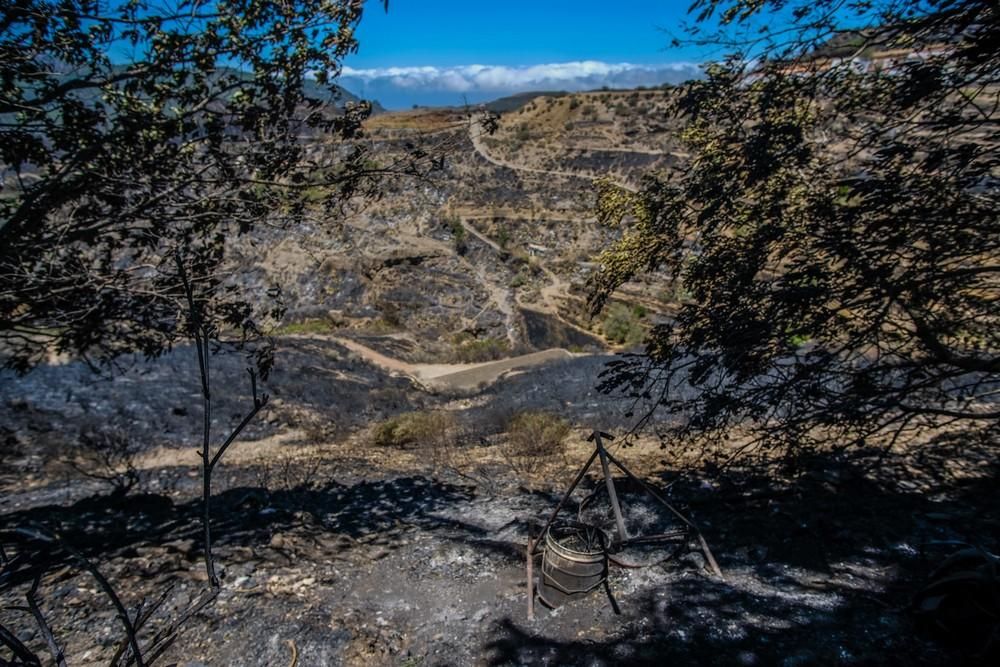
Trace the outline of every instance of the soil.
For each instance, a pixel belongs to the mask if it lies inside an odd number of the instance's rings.
[[[288,355],[305,368],[323,358],[328,370],[298,390],[286,375],[271,382],[283,405],[228,453],[214,479],[213,530],[222,583],[217,598],[187,621],[162,658],[163,665],[267,665],[780,664],[954,664],[968,657],[917,632],[909,605],[939,561],[963,542],[995,549],[999,523],[993,441],[942,437],[917,453],[816,454],[790,468],[730,468],[723,472],[692,460],[681,465],[651,441],[611,450],[676,504],[700,527],[725,576],[713,576],[695,536],[670,544],[670,559],[637,569],[609,566],[609,594],[602,589],[552,610],[536,601],[534,620],[527,620],[525,550],[590,452],[583,424],[620,420],[624,408],[601,402],[598,414],[585,397],[600,359],[585,357],[523,371],[472,397],[426,394],[329,340],[299,338],[286,341]],[[140,457],[141,487],[126,497],[110,495],[102,484],[43,467],[37,441],[54,439],[83,417],[78,396],[87,395],[89,412],[104,415],[119,392],[87,384],[85,372],[71,363],[20,379],[5,375],[2,398],[8,444],[21,458],[5,460],[1,509],[4,527],[43,526],[88,559],[113,583],[128,608],[166,596],[139,636],[146,639],[184,611],[207,588],[200,523],[200,481],[188,435],[140,424],[140,417],[170,411],[175,402],[155,366],[137,362],[125,379],[138,433],[161,438]],[[309,436],[293,423],[309,412],[321,415],[342,400],[321,398],[345,378],[372,391],[396,387],[402,409],[445,409],[483,428],[476,437],[456,437],[444,452],[418,444],[403,449],[374,447],[367,437],[368,407],[336,412],[347,434],[342,437]],[[67,550],[51,547],[36,598],[72,665],[105,665],[123,636],[112,606]],[[485,428],[494,410],[515,410],[558,406],[577,425],[563,452],[528,470],[515,471],[504,457],[502,439]],[[4,575],[0,622],[40,655],[48,655],[43,638],[22,607],[34,570],[14,567]],[[630,534],[657,532],[677,523],[622,477],[617,478]],[[595,466],[569,504],[564,517],[614,526]],[[178,371],[187,349],[163,362]],[[240,373],[220,360],[220,378]],[[201,418],[193,408],[186,421],[194,430]],[[593,490],[594,494],[578,517],[577,504]],[[18,551],[7,533],[7,554]]]
[[[203,417],[193,349],[180,347],[154,361],[126,357],[112,374],[95,375],[84,364],[55,360],[20,378],[0,371],[0,546],[0,624],[40,657],[50,655],[44,637],[25,604],[38,574],[37,603],[71,665],[107,665],[124,636],[114,608],[83,562],[105,575],[131,613],[154,610],[138,635],[144,644],[196,606],[156,664],[317,666],[334,665],[949,665],[975,661],[967,642],[949,633],[928,634],[914,621],[913,599],[945,556],[967,545],[996,552],[1000,538],[997,431],[945,432],[891,449],[878,442],[843,452],[811,452],[791,460],[773,455],[719,469],[703,456],[649,439],[613,442],[611,451],[697,524],[724,574],[713,575],[695,534],[617,554],[642,568],[609,567],[608,586],[552,610],[535,601],[533,621],[527,618],[525,551],[592,450],[585,437],[596,428],[619,435],[634,424],[632,399],[600,395],[594,387],[611,354],[573,315],[594,256],[614,235],[594,222],[591,177],[611,166],[617,181],[628,185],[653,162],[672,168],[680,162],[667,127],[650,129],[666,99],[652,90],[637,96],[650,113],[615,115],[626,93],[586,93],[578,110],[569,99],[506,117],[496,138],[483,138],[459,114],[412,114],[371,124],[373,142],[390,156],[429,122],[437,140],[456,144],[439,188],[388,181],[382,200],[331,230],[321,223],[234,244],[252,289],[281,284],[291,323],[311,324],[324,333],[280,337],[276,368],[263,387],[270,401],[223,457],[213,479],[212,523],[221,587],[208,605],[197,606],[207,590],[198,450]],[[244,358],[222,354],[212,358],[214,398],[210,427],[216,447],[251,405]],[[548,412],[568,421],[572,432],[560,448],[533,456],[513,455],[503,432],[511,416],[528,410]],[[115,493],[85,457],[81,432],[121,433],[138,483],[127,493]],[[395,415],[434,412],[448,416],[449,431],[398,447],[376,446],[373,431]],[[629,535],[659,533],[678,523],[619,476]],[[615,531],[596,465],[569,503],[565,515]],[[509,342],[512,358],[476,365],[454,365],[456,339]],[[628,285],[617,296],[661,314],[672,312],[660,279]],[[517,127],[529,119],[553,142],[517,140]],[[542,257],[528,257],[531,243],[551,249]],[[629,138],[640,121],[647,145]],[[465,229],[460,240],[449,214]],[[0,648],[0,665],[13,657]]]

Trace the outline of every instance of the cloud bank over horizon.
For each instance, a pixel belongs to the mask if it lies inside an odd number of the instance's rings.
[[[521,92],[532,91],[576,91],[598,89],[605,86],[613,88],[629,88],[681,83],[701,76],[701,68],[697,63],[681,62],[647,65],[588,60],[523,66],[485,65],[476,64],[446,67],[424,66],[357,69],[345,65],[338,82],[353,93],[365,98],[379,101],[384,106],[393,110],[417,105],[457,105],[466,100],[470,103],[478,103]]]

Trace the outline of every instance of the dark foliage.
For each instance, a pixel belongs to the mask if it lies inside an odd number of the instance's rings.
[[[1000,379],[1000,154],[996,140],[1000,113],[1000,21],[993,1],[763,3],[699,1],[694,7],[721,19],[722,33],[693,37],[742,49],[707,70],[707,78],[679,89],[675,106],[692,159],[683,172],[649,175],[637,194],[604,184],[598,204],[604,222],[626,226],[623,239],[601,256],[604,269],[595,279],[592,304],[597,310],[620,284],[653,267],[667,269],[684,301],[675,320],[652,331],[646,353],[614,362],[604,376],[604,390],[622,390],[677,417],[664,432],[706,444],[725,441],[736,427],[753,432],[749,445],[803,447],[831,441],[847,447],[880,434],[895,438],[941,422],[994,423],[1000,416],[995,400]],[[780,33],[767,31],[768,10],[781,11],[795,21]]]
[[[196,328],[217,339],[219,330],[256,334],[259,317],[280,304],[260,293],[249,299],[226,263],[227,247],[259,225],[289,226],[320,206],[328,217],[352,198],[377,196],[379,177],[387,171],[417,171],[417,163],[377,165],[357,141],[372,105],[348,101],[334,83],[343,57],[357,48],[354,32],[364,3],[352,0],[277,3],[243,0],[222,4],[187,1],[99,3],[86,0],[3,2],[0,17],[0,165],[4,181],[0,201],[0,331],[5,365],[25,371],[55,349],[100,362],[133,349],[154,357]],[[193,311],[184,287],[185,279],[195,299]],[[268,356],[256,359],[266,375]]]
[[[220,587],[211,550],[211,475],[226,450],[268,401],[257,389],[257,378],[266,378],[273,362],[269,346],[245,347],[260,338],[259,318],[280,314],[279,290],[248,289],[228,255],[259,225],[287,227],[318,211],[327,220],[354,200],[378,197],[381,175],[439,168],[440,159],[418,149],[394,164],[382,166],[371,160],[359,139],[371,104],[346,101],[334,81],[344,56],[358,48],[353,34],[365,4],[359,0],[306,0],[289,4],[241,0],[226,3],[64,0],[29,0],[0,3],[0,354],[5,365],[23,373],[55,352],[67,352],[96,364],[133,350],[155,358],[180,339],[193,339],[197,351],[203,410],[202,457],[204,557],[211,589]],[[252,407],[221,444],[213,444],[210,356],[224,345],[248,350]],[[143,611],[130,618],[109,582],[83,556],[77,558],[95,577],[117,608],[128,638],[114,659],[145,665],[136,637]],[[117,471],[129,443],[108,440],[91,446],[104,466]],[[126,465],[124,476],[110,476],[123,495],[135,482],[134,470]],[[150,662],[163,651],[158,639],[145,649]],[[35,540],[53,546],[60,538],[38,533]],[[52,639],[41,613],[34,614],[40,630]],[[28,597],[29,607],[45,566],[41,566]],[[54,660],[61,664],[60,648],[50,640]],[[17,654],[22,647],[0,637]]]

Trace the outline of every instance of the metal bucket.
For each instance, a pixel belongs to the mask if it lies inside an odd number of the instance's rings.
[[[539,598],[548,606],[554,608],[569,600],[585,596],[603,583],[607,576],[607,537],[601,529],[581,523],[564,523],[551,526],[545,536],[542,564],[542,574],[538,587]]]

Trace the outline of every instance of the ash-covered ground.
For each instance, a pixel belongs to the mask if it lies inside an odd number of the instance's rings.
[[[998,533],[994,434],[944,434],[914,451],[815,455],[778,466],[717,469],[645,441],[611,450],[698,524],[723,570],[721,579],[710,572],[696,540],[689,539],[667,561],[637,570],[610,566],[609,588],[622,613],[617,614],[603,589],[551,611],[537,602],[535,620],[526,619],[525,544],[536,533],[591,450],[585,439],[589,427],[621,432],[627,407],[595,393],[592,383],[604,358],[595,356],[520,371],[473,395],[431,394],[319,336],[283,342],[282,367],[267,384],[273,402],[226,455],[215,476],[213,525],[222,585],[217,598],[184,622],[161,662],[182,665],[263,665],[780,664],[956,664],[969,654],[930,639],[915,623],[911,601],[943,558],[964,543],[995,549]],[[52,532],[106,575],[132,613],[142,600],[165,599],[140,634],[145,640],[172,622],[206,589],[196,448],[201,417],[190,350],[180,349],[158,362],[138,361],[115,379],[96,378],[78,364],[51,365],[21,378],[4,374],[0,397],[5,443],[0,509],[4,530],[31,525]],[[53,547],[43,566],[36,599],[72,665],[107,664],[123,636],[114,608],[70,551]],[[138,484],[126,496],[64,464],[79,445],[79,432],[103,425],[124,430],[137,445]],[[502,417],[528,408],[561,414],[573,425],[562,449],[526,468],[505,456]],[[454,412],[454,430],[446,443],[374,444],[372,426],[400,414],[423,411]],[[24,607],[35,570],[7,566],[0,606],[0,623],[38,655],[48,655],[44,637]],[[216,434],[221,438],[247,408],[239,357],[217,360]],[[656,507],[618,475],[630,531],[654,530],[664,519]],[[603,484],[596,465],[567,506],[567,518],[577,518],[577,502]],[[605,505],[591,502],[586,519],[613,525]]]

